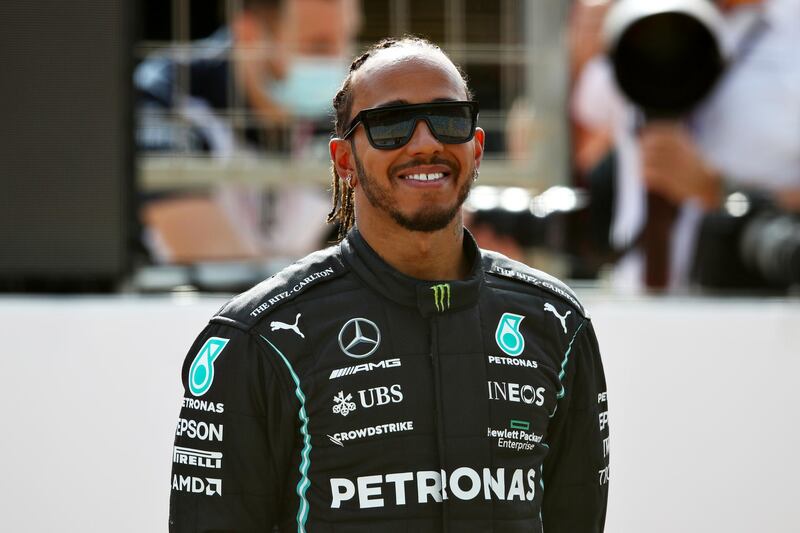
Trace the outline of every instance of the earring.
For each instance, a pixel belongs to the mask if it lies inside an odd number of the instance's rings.
[[[353,175],[349,174],[345,177],[345,181],[348,188],[352,188],[352,182],[351,184],[352,176]]]
[[[476,169],[474,169],[473,173],[473,177],[472,181],[475,182],[478,180],[479,174],[478,170]]]

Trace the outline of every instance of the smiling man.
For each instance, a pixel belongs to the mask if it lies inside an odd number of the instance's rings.
[[[485,133],[477,126],[478,110],[461,72],[437,46],[417,38],[383,41],[355,60],[336,98],[336,136],[331,142],[334,205],[328,221],[340,223],[341,243],[306,257],[223,306],[188,352],[183,369],[185,393],[174,447],[170,531],[322,531],[497,531],[598,532],[603,530],[608,488],[608,417],[604,375],[592,324],[570,289],[552,277],[478,247],[462,225],[461,206],[479,172]]]

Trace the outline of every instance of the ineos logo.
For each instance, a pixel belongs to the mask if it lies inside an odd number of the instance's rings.
[[[353,318],[346,323],[342,328],[338,336],[339,345],[343,352],[347,355],[354,358],[366,358],[376,351],[380,343],[381,338],[379,329],[375,323],[365,318]]]

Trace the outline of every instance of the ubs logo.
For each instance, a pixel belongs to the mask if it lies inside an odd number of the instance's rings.
[[[351,319],[343,326],[339,333],[338,338],[339,345],[342,351],[347,355],[354,358],[366,358],[376,351],[380,343],[381,338],[380,331],[375,323],[367,319],[358,317]]]

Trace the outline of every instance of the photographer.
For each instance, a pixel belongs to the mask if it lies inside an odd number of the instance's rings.
[[[610,244],[625,253],[616,266],[614,280],[618,287],[639,291],[644,285],[652,289],[680,289],[689,283],[693,262],[695,275],[704,285],[738,287],[754,285],[753,275],[746,266],[724,269],[740,252],[742,237],[729,237],[733,223],[714,221],[720,207],[739,214],[756,206],[751,198],[757,197],[783,211],[800,212],[800,66],[796,56],[800,43],[800,0],[769,0],[762,2],[727,1],[718,3],[724,16],[719,25],[708,24],[727,60],[724,69],[708,97],[679,117],[665,117],[634,106],[619,94],[619,71],[615,80],[610,61],[596,58],[585,67],[576,84],[573,106],[578,121],[595,131],[612,131],[615,145],[614,172],[615,189]],[[651,283],[645,238],[659,211],[668,213],[661,240],[668,254],[663,286]],[[676,9],[708,10],[708,1],[662,1],[664,12],[673,4]],[[729,210],[729,193],[744,190],[746,195],[737,197],[747,205]],[[615,8],[636,4],[636,0],[622,0]],[[660,209],[653,209],[652,196],[660,197]],[[714,236],[723,227],[726,239]],[[719,246],[723,240],[730,249]]]

